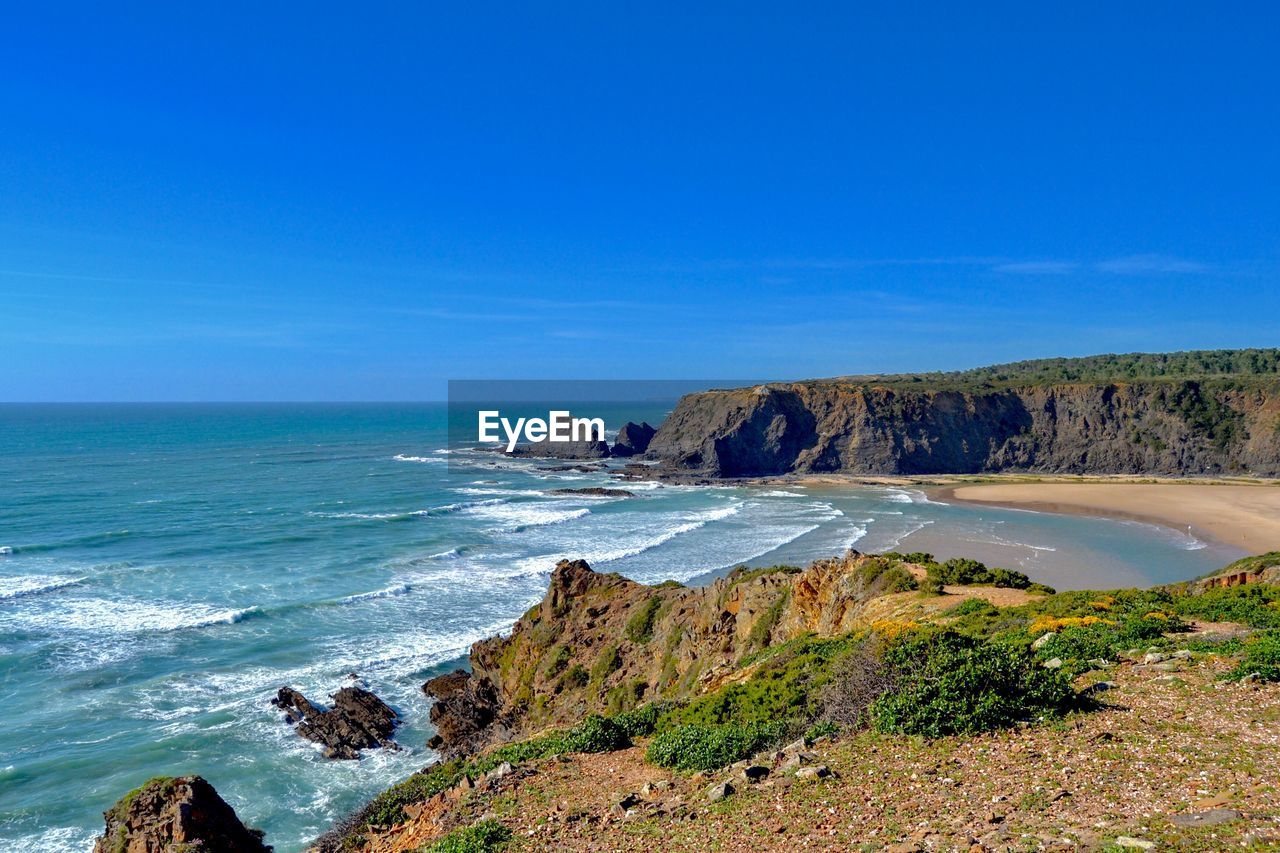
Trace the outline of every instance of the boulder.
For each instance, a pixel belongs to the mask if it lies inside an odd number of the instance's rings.
[[[198,850],[207,853],[264,853],[271,850],[260,831],[245,827],[234,811],[206,780],[198,776],[155,778],[126,795],[104,814],[106,831],[95,842],[93,853],[159,853],[178,850]]]
[[[295,725],[300,735],[325,747],[325,757],[341,759],[358,759],[360,750],[383,746],[396,747],[390,739],[398,722],[397,713],[374,694],[362,688],[353,686],[340,689],[332,697],[334,707],[326,710],[308,700],[302,693],[290,687],[281,687],[272,703],[284,710],[286,721]]]
[[[422,688],[427,695],[435,699],[430,711],[430,718],[438,733],[428,744],[433,749],[464,753],[476,746],[496,719],[502,705],[495,685],[487,677],[477,677],[468,672],[458,670],[453,673],[436,677],[425,683]]]
[[[632,422],[627,422],[619,431],[617,438],[611,452],[614,457],[628,457],[643,454],[648,448],[651,441],[657,430],[646,422],[639,424]]]
[[[713,803],[718,802],[735,793],[735,789],[730,782],[724,781],[712,785],[706,789],[706,795],[708,800]]]

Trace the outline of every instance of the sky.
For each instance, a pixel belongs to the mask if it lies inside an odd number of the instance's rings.
[[[1139,3],[375,3],[9,4],[0,43],[0,400],[422,400],[443,398],[448,379],[804,377],[959,368],[1052,355],[1280,345],[1280,61],[1280,13],[1271,4]]]

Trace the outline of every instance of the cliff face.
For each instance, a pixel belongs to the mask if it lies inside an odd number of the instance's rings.
[[[651,442],[648,455],[674,468],[706,476],[735,477],[832,472],[874,475],[963,474],[1010,471],[1083,474],[1224,475],[1280,476],[1280,395],[1275,388],[1238,389],[1184,382],[1037,385],[995,390],[931,390],[831,381],[765,385],[753,388],[698,393],[683,397]]]
[[[206,851],[210,853],[268,853],[272,848],[262,842],[262,833],[244,826],[231,808],[204,779],[198,776],[156,778],[122,798],[113,808],[104,813],[106,824],[104,834],[95,842],[94,853],[170,853],[174,851]]]
[[[468,751],[484,744],[522,737],[548,726],[576,722],[591,712],[617,713],[651,700],[687,698],[742,675],[741,661],[752,653],[803,634],[839,635],[869,622],[868,603],[894,588],[895,576],[873,559],[852,552],[844,558],[818,561],[803,571],[789,569],[740,571],[700,589],[671,584],[649,587],[613,574],[597,574],[584,561],[562,561],[553,573],[546,597],[519,620],[508,637],[495,637],[474,644],[470,656],[472,674],[456,673],[433,679],[423,689],[438,700],[431,713],[442,740],[436,744],[450,751]],[[875,618],[885,615],[885,597],[876,600]]]

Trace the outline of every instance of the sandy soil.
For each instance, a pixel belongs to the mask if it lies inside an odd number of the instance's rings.
[[[1040,511],[1124,518],[1160,524],[1183,530],[1189,528],[1199,537],[1213,539],[1255,554],[1280,549],[1280,486],[1207,484],[1181,482],[1136,484],[1119,482],[1099,483],[1005,483],[945,486],[932,491],[935,500],[994,505]]]

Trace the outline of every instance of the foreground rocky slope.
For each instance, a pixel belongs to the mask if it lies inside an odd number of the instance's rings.
[[[470,656],[471,671],[438,677],[423,687],[436,701],[431,715],[440,735],[434,745],[451,753],[472,751],[481,745],[509,740],[551,725],[569,723],[593,712],[618,713],[655,699],[681,699],[707,691],[738,675],[742,659],[769,646],[806,634],[833,636],[864,626],[891,613],[896,599],[880,597],[912,586],[909,567],[886,573],[877,559],[852,552],[843,558],[817,561],[807,569],[739,570],[705,587],[687,588],[673,583],[650,587],[613,574],[597,574],[584,561],[563,561],[554,569],[546,597],[517,622],[509,637],[497,637],[474,644]]]
[[[1280,686],[1280,590],[1272,584],[1280,553],[1242,560],[1207,579],[1158,590],[1061,593],[1025,587],[1025,578],[960,559],[938,565],[927,555],[850,555],[799,570],[781,567],[740,574],[703,591],[647,588],[570,563],[560,565],[545,601],[522,619],[510,638],[487,641],[472,649],[478,675],[456,674],[437,681],[447,692],[472,683],[488,684],[497,722],[480,739],[508,745],[434,766],[381,796],[316,846],[320,851],[570,850],[699,850],[890,849],[899,851],[1154,848],[1201,850],[1280,848]],[[683,624],[694,626],[687,649],[709,675],[668,694],[659,689],[633,711],[612,713],[604,679],[565,699],[563,688],[539,676],[563,640],[598,646],[597,630],[648,622],[655,638]],[[648,680],[656,670],[644,644],[619,646],[613,671]],[[660,602],[651,621],[636,618],[655,593]],[[771,625],[764,645],[751,643],[755,624]]]
[[[1170,475],[1243,474],[1280,477],[1280,395],[1274,382],[1242,387],[1197,381],[1073,383],[1003,387],[932,388],[904,383],[820,381],[705,392],[684,396],[653,438],[647,454],[673,471],[711,477],[747,477],[801,473],[839,472],[868,475],[965,474],[1014,471],[1081,474],[1147,474]]]

